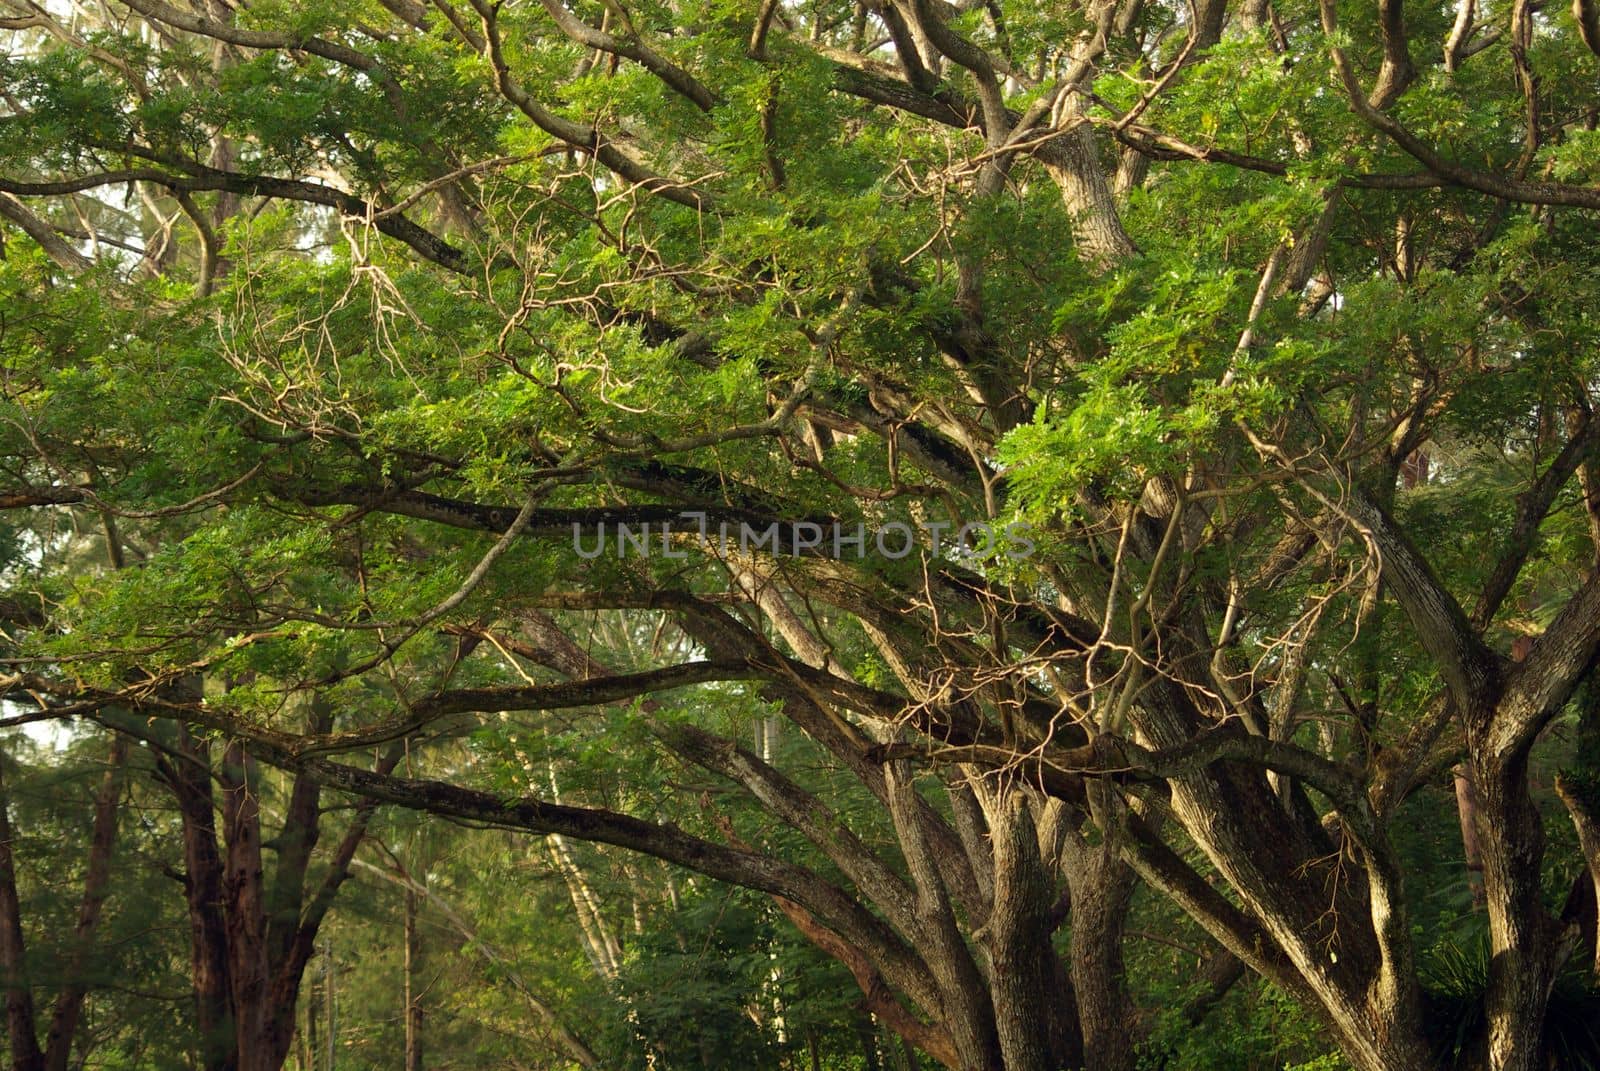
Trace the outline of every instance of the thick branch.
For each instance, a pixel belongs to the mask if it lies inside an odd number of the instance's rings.
[[[658,825],[615,812],[556,804],[534,798],[506,799],[451,783],[393,776],[314,757],[299,756],[262,735],[241,727],[255,756],[276,766],[305,773],[328,786],[380,802],[495,827],[566,836],[634,850],[730,883],[792,899],[822,919],[845,938],[870,951],[888,977],[920,1001],[934,998],[933,982],[919,958],[883,922],[842,891],[806,869],[766,855],[726,847],[693,836],[672,825]]]
[[[635,36],[621,38],[592,26],[578,17],[560,0],[542,0],[543,6],[565,34],[579,44],[637,62],[703,111],[709,112],[716,106],[717,99],[708,88],[687,71],[663,57]]]
[[[1600,187],[1575,185],[1544,181],[1529,181],[1478,171],[1448,160],[1386,113],[1375,108],[1362,90],[1353,68],[1341,48],[1330,46],[1330,53],[1353,110],[1373,127],[1383,133],[1432,172],[1452,184],[1516,203],[1600,209]],[[1334,0],[1320,0],[1324,31],[1332,37],[1337,28]]]
[[[0,193],[21,196],[53,196],[142,180],[176,192],[222,191],[290,200],[332,207],[357,220],[370,220],[377,230],[410,246],[418,255],[455,272],[466,268],[466,254],[402,215],[379,212],[373,205],[359,197],[332,187],[300,180],[228,172],[185,162],[179,163],[188,175],[176,175],[154,168],[133,168],[47,182],[23,182],[0,178]],[[7,206],[16,207],[16,202],[0,195],[0,212],[12,216]],[[50,247],[25,224],[19,223],[49,251]]]
[[[1595,572],[1576,592],[1509,676],[1503,697],[1495,710],[1487,742],[1491,752],[1507,759],[1529,748],[1540,730],[1568,701],[1600,651],[1600,572]]]
[[[1437,664],[1447,686],[1462,710],[1482,710],[1497,692],[1499,670],[1497,657],[1482,641],[1457,601],[1445,588],[1432,567],[1383,508],[1358,489],[1346,504],[1350,514],[1367,532],[1381,558],[1382,574],[1412,623],[1423,646]]]

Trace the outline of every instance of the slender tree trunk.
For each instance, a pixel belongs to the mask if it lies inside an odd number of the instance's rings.
[[[8,813],[9,802],[0,780],[0,978],[5,990],[7,1030],[10,1041],[13,1071],[44,1071],[44,1060],[37,1041],[33,998],[27,975],[20,905],[16,882],[13,850],[14,836]],[[4,756],[0,756],[0,778],[3,779]]]
[[[1557,775],[1555,789],[1567,809],[1578,836],[1580,850],[1585,862],[1585,875],[1576,883],[1562,914],[1563,926],[1578,926],[1578,949],[1590,961],[1593,983],[1600,985],[1600,678],[1592,674],[1583,691],[1579,704],[1580,715],[1575,745],[1574,770]]]
[[[302,999],[297,1006],[297,1017],[299,1024],[296,1034],[298,1071],[315,1071],[311,1062],[313,1044],[309,1036],[309,1029],[311,1022],[310,1008],[314,1000],[314,987],[308,984],[303,992]]]
[[[73,1039],[88,990],[83,974],[90,961],[93,937],[109,887],[111,858],[117,831],[118,799],[122,785],[122,768],[127,752],[127,738],[113,732],[107,770],[96,795],[84,889],[66,972],[67,984],[57,998],[47,1039],[45,1064],[47,1071],[66,1071]]]
[[[232,1010],[228,942],[223,910],[223,867],[217,839],[209,744],[192,736],[186,726],[178,726],[178,759],[161,767],[179,805],[184,846],[186,900],[190,922],[191,980],[200,1045],[201,1067],[206,1071],[238,1071]]]
[[[403,895],[405,1039],[404,1058],[405,1071],[421,1071],[423,1064],[423,1048],[422,1033],[424,1014],[418,980],[421,949],[417,923],[417,894],[408,887]]]
[[[614,980],[620,971],[621,947],[604,917],[601,904],[578,864],[565,838],[558,834],[551,834],[546,839],[552,858],[567,885],[591,960],[598,974],[604,979]],[[553,800],[559,802],[562,797],[553,762],[547,770]]]
[[[579,1066],[586,1069],[600,1068],[600,1058],[556,1013],[555,1009],[541,998],[500,951],[480,938],[477,929],[450,902],[403,870],[388,870],[356,858],[354,865],[387,881],[397,884],[417,897],[426,900],[468,943],[487,962],[521,994],[534,1016],[543,1023]]]
[[[878,1047],[877,1032],[869,1015],[859,1014],[853,1019],[853,1027],[861,1046],[863,1057],[863,1071],[882,1071],[882,1063]]]
[[[1455,794],[1462,837],[1467,877],[1474,905],[1481,908],[1484,904],[1482,851],[1478,833],[1478,825],[1480,804],[1478,792],[1470,771],[1465,766],[1456,768],[1454,779]]]
[[[588,882],[565,839],[556,833],[546,838],[553,861],[566,883],[591,961],[600,976],[608,980],[616,979],[620,967],[621,949],[603,915],[599,899]]]
[[[324,981],[323,991],[326,1016],[326,1039],[327,1071],[334,1071],[337,1039],[336,994],[333,957],[331,940],[326,940],[323,947]]]
[[[226,850],[223,887],[233,1009],[236,1031],[237,1062],[239,1071],[275,1071],[283,1058],[280,1053],[275,1061],[268,1038],[271,1011],[268,1000],[270,972],[266,944],[267,905],[264,898],[260,815],[253,761],[239,743],[231,743],[223,756],[223,810]]]
[[[1585,864],[1585,877],[1589,885],[1589,905],[1580,924],[1580,939],[1589,953],[1593,979],[1600,982],[1600,940],[1597,936],[1597,920],[1600,916],[1600,815],[1592,805],[1583,788],[1575,784],[1567,777],[1559,774],[1555,783],[1556,791],[1566,806],[1577,832],[1580,850]]]
[[[305,1023],[303,1048],[304,1054],[303,1064],[306,1071],[317,1071],[320,1054],[319,1048],[318,1029],[320,1014],[320,988],[313,981],[309,986],[305,1010]]]

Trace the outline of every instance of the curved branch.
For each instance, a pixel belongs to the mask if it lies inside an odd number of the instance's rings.
[[[74,249],[57,234],[51,226],[31,211],[15,196],[4,180],[0,180],[0,216],[10,220],[38,244],[53,261],[64,270],[76,273],[90,270],[94,262]]]
[[[595,160],[633,185],[684,206],[702,210],[712,207],[711,197],[682,182],[655,174],[620,148],[596,127],[566,119],[550,111],[534,99],[510,73],[497,25],[497,6],[478,0],[470,0],[481,21],[482,35],[469,38],[479,41],[485,59],[489,62],[497,91],[541,129],[557,139],[594,156]]]
[[[908,744],[884,745],[873,754],[882,759],[920,757],[991,767],[1021,768],[1028,779],[1036,779],[1049,793],[1073,800],[1081,793],[1076,777],[1130,774],[1166,781],[1199,772],[1216,762],[1240,762],[1287,775],[1310,785],[1327,797],[1355,832],[1374,833],[1372,808],[1354,771],[1293,744],[1240,731],[1230,724],[1207,731],[1181,744],[1155,750],[1106,733],[1079,747],[1043,750],[1034,763],[1011,748],[981,744],[929,748]]]
[[[1464,711],[1482,711],[1498,692],[1499,658],[1484,643],[1454,596],[1447,590],[1428,561],[1380,505],[1359,489],[1352,495],[1344,510],[1368,533],[1381,559],[1381,571],[1417,632],[1418,638],[1438,666],[1456,701]]]
[[[1581,39],[1595,55],[1600,56],[1600,4],[1595,0],[1573,0],[1572,11],[1578,26]]]
[[[1355,72],[1342,48],[1330,44],[1330,54],[1353,110],[1373,127],[1386,135],[1402,149],[1448,183],[1516,203],[1600,209],[1600,187],[1517,179],[1475,170],[1448,160],[1386,113],[1375,108],[1362,91]],[[1337,29],[1334,0],[1319,0],[1324,31],[1332,38]]]
[[[727,739],[686,724],[662,724],[656,730],[672,750],[700,766],[724,776],[745,788],[759,803],[812,841],[870,901],[880,906],[895,927],[914,941],[920,938],[918,922],[909,910],[911,889],[875,855],[824,802],[751,753]]]
[[[1593,573],[1570,599],[1507,679],[1505,692],[1495,710],[1487,743],[1491,752],[1507,759],[1530,747],[1535,737],[1568,701],[1600,652],[1600,572]]]
[[[409,736],[441,717],[461,713],[570,709],[607,704],[655,692],[719,681],[764,679],[768,674],[745,662],[698,661],[645,672],[535,686],[445,690],[409,705],[406,717],[353,732],[297,736],[278,742],[294,755],[306,756],[364,748]]]
[[[507,799],[454,784],[378,773],[319,758],[298,756],[246,729],[252,753],[266,763],[301,772],[331,787],[385,803],[465,821],[541,834],[557,834],[640,852],[722,881],[789,899],[806,908],[846,939],[869,952],[891,982],[920,1003],[934,999],[934,985],[919,957],[882,921],[838,888],[807,869],[766,855],[724,846],[689,834],[675,826],[656,824],[612,811],[556,804],[530,797]]]
[[[711,112],[718,100],[708,88],[687,71],[658,54],[635,35],[628,39],[619,38],[580,19],[559,0],[542,0],[543,5],[562,32],[579,44],[637,62],[704,112]]]
[[[357,220],[369,220],[378,231],[405,243],[423,257],[452,271],[463,272],[468,264],[465,253],[404,216],[384,213],[363,198],[332,187],[300,180],[223,171],[188,162],[174,162],[190,174],[176,175],[153,168],[133,168],[46,182],[22,182],[0,177],[0,193],[20,196],[44,196],[63,195],[126,182],[144,181],[178,192],[222,191],[298,201],[334,208]],[[8,199],[0,196],[0,213],[5,211]]]
[[[127,7],[150,19],[184,31],[242,47],[263,50],[289,50],[309,53],[364,71],[371,71],[379,65],[374,59],[344,45],[308,35],[247,29],[207,19],[181,10],[159,0],[123,0]]]

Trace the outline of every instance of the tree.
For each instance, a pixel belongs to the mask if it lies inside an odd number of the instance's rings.
[[[64,1071],[72,1054],[88,988],[86,980],[100,918],[106,900],[117,831],[121,773],[126,754],[126,741],[113,737],[103,776],[93,796],[88,853],[76,919],[60,971],[64,981],[53,1003],[44,1042],[41,1046],[37,1011],[32,996],[22,906],[16,874],[15,853],[16,839],[9,818],[10,803],[4,785],[0,783],[0,967],[6,980],[7,1029],[13,1067],[20,1071]]]
[[[368,827],[376,804],[360,802],[318,875],[311,866],[323,828],[320,783],[302,775],[291,780],[283,804],[283,818],[270,842],[263,840],[262,803],[270,792],[249,753],[238,742],[229,742],[214,769],[210,745],[180,724],[173,742],[154,740],[138,727],[122,721],[118,729],[153,744],[155,775],[171,794],[180,818],[183,850],[183,886],[190,927],[191,979],[202,1066],[211,1071],[281,1068],[293,1045],[298,992],[316,949],[317,936]],[[375,764],[380,773],[392,769],[400,754],[393,749]],[[276,853],[276,865],[269,874],[263,855],[268,847]]]
[[[1573,1057],[1548,1013],[1559,973],[1596,960],[1593,759],[1549,728],[1575,718],[1592,740],[1600,610],[1600,485],[1595,474],[1595,13],[1429,6],[1224,2],[667,4],[204,6],[133,0],[71,19],[12,3],[0,208],[7,221],[3,504],[39,553],[13,558],[11,691],[40,717],[116,721],[116,710],[221,738],[226,770],[262,761],[372,802],[637,852],[762,894],[860,986],[862,1009],[941,1065],[962,1071],[1132,1068],[1150,1023],[1127,986],[1126,915],[1141,882],[1216,942],[1198,1016],[1247,969],[1310,1009],[1351,1066],[1530,1069]],[[501,784],[426,749],[463,734],[495,747],[509,713],[602,710],[626,703],[627,748],[737,785],[766,815],[753,830],[680,800],[665,820],[630,796],[565,803],[547,764]],[[1444,1039],[1411,922],[1416,898],[1395,829],[1408,798],[1456,785],[1480,855],[1489,949],[1474,1034]],[[1546,824],[1529,768],[1555,761],[1588,873],[1547,903]],[[96,524],[135,561],[114,573],[62,568],[57,549]],[[408,776],[346,758],[392,745],[416,750]],[[762,726],[754,749],[727,732],[740,718]]]
[[[190,1021],[187,927],[182,896],[178,821],[162,791],[149,783],[147,753],[127,739],[87,728],[40,743],[12,729],[4,738],[5,845],[9,859],[4,921],[19,957],[7,963],[8,1003],[23,1024],[0,1035],[9,1067],[41,1059],[44,1066],[178,1066],[193,1060],[195,1038],[184,1026]]]

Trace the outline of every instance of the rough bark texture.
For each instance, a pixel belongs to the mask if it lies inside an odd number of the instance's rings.
[[[226,926],[223,910],[223,867],[216,834],[215,811],[209,744],[180,726],[177,758],[163,770],[179,806],[184,846],[185,892],[190,925],[191,980],[203,1071],[238,1071]]]
[[[1506,766],[1479,758],[1474,769],[1484,801],[1483,844],[1485,896],[1490,923],[1490,970],[1484,1010],[1487,1023],[1487,1061],[1492,1071],[1538,1071],[1546,1066],[1542,1043],[1544,1015],[1555,970],[1556,925],[1542,904],[1540,882],[1544,837],[1541,818],[1527,790],[1525,761]]]
[[[1060,188],[1064,204],[1074,220],[1075,239],[1083,259],[1099,268],[1107,268],[1137,251],[1122,225],[1111,186],[1100,164],[1093,128],[1085,122],[1056,139],[1057,150],[1041,160],[1047,172]]]
[[[990,994],[960,933],[947,894],[918,816],[917,795],[908,765],[898,761],[884,765],[889,791],[891,813],[914,888],[913,909],[919,928],[925,958],[938,988],[945,1026],[950,1033],[964,1071],[999,1071],[1004,1067]]]
[[[268,1004],[269,970],[266,945],[266,915],[258,786],[250,757],[239,743],[230,743],[223,753],[221,778],[223,819],[226,851],[222,882],[225,928],[233,1018],[235,1030],[238,1071],[275,1071],[282,1058],[274,1052],[270,1030],[272,1011]]]
[[[1037,833],[1022,792],[1010,790],[986,806],[993,845],[994,905],[988,921],[991,962],[991,982],[996,1026],[1006,1071],[1051,1071],[1061,1065],[1050,1049],[1049,1032],[1041,1028],[1051,1019],[1047,1005],[1051,990],[1049,912],[1052,897],[1040,859]]]
[[[1593,978],[1600,983],[1600,941],[1596,934],[1600,905],[1600,817],[1580,788],[1564,775],[1557,775],[1555,789],[1566,806],[1578,836],[1579,846],[1585,862],[1585,877],[1590,887],[1580,937],[1590,953]]]
[[[1128,997],[1122,948],[1126,915],[1136,882],[1134,873],[1112,845],[1088,845],[1075,837],[1068,839],[1066,871],[1071,893],[1071,974],[1082,1029],[1085,1065],[1106,1071],[1131,1071],[1136,1065],[1136,1030]]]

